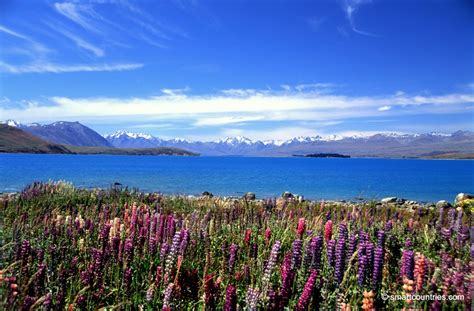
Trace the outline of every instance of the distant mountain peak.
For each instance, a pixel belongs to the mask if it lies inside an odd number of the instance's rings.
[[[23,125],[19,122],[11,119],[7,119],[9,120],[3,121],[0,122],[1,124],[5,124],[12,127],[20,127]]]
[[[233,137],[227,137],[223,139],[220,139],[214,142],[219,143],[221,143],[233,145],[238,144],[251,144],[255,143],[255,142],[246,137],[242,136],[237,136]]]
[[[122,130],[118,130],[112,134],[104,135],[103,137],[107,139],[114,138],[119,138],[128,137],[134,139],[141,138],[150,140],[156,138],[149,134],[140,133],[136,133]]]

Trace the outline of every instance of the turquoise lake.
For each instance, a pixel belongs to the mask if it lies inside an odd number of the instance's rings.
[[[259,198],[278,196],[285,191],[300,194],[306,198],[317,199],[378,199],[389,196],[394,196],[421,201],[454,200],[455,195],[460,192],[474,192],[474,161],[466,160],[370,159],[350,159],[231,157],[126,156],[96,155],[47,155],[25,154],[0,154],[0,191],[5,192],[19,191],[32,181],[68,180],[78,187],[109,187],[116,182],[132,188],[138,188],[143,191],[157,191],[167,194],[189,194],[196,195],[208,190],[217,195],[241,195],[247,192],[254,192]]]

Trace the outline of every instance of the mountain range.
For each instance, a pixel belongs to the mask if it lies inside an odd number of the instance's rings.
[[[288,156],[315,153],[336,153],[362,157],[434,157],[446,154],[474,154],[474,133],[469,131],[458,131],[451,134],[436,133],[416,134],[405,134],[383,133],[367,136],[356,135],[352,136],[341,136],[335,135],[324,137],[320,136],[296,137],[285,141],[271,140],[252,140],[241,136],[222,139],[214,141],[191,141],[183,139],[176,139],[166,140],[147,134],[118,131],[113,134],[104,136],[114,147],[135,147],[166,146],[180,148],[205,155],[273,156]]]
[[[10,119],[3,123],[5,123],[10,126],[21,129],[47,141],[52,142],[57,144],[77,146],[113,147],[106,139],[96,132],[88,127],[85,126],[78,122],[66,122],[62,121],[51,123],[52,124],[41,125],[37,123],[27,124],[23,124]]]
[[[112,134],[102,136],[91,129],[77,122],[57,122],[47,125],[34,124],[24,125],[9,119],[4,123],[24,130],[34,135],[53,143],[77,146],[92,146],[139,149],[144,148],[168,147],[182,149],[203,155],[216,156],[288,156],[321,153],[335,153],[349,155],[355,157],[412,157],[441,158],[474,158],[474,133],[470,131],[459,131],[449,134],[440,133],[410,134],[382,133],[366,136],[359,135],[349,136],[342,136],[334,135],[325,137],[321,136],[296,137],[285,141],[277,140],[252,140],[242,136],[225,138],[213,141],[192,141],[178,138],[172,139],[164,139],[148,134],[119,131]]]

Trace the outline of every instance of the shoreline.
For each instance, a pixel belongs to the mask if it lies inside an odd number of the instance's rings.
[[[329,159],[342,159],[346,160],[351,159],[361,159],[406,160],[442,160],[467,161],[474,160],[474,156],[470,155],[466,155],[466,157],[461,157],[457,158],[453,157],[447,157],[447,158],[431,156],[364,156],[350,155],[347,157],[317,157],[286,155],[279,156],[279,155],[270,156],[264,155],[205,155],[199,154],[182,149],[191,154],[157,154],[135,153],[111,153],[83,152],[85,153],[78,152],[66,153],[26,152],[4,152],[0,151],[0,155],[4,154],[9,155],[14,155],[18,154],[25,155],[61,155],[67,156],[88,155],[111,156],[138,156],[145,157],[149,156],[154,157],[158,156],[175,157],[191,157],[204,158],[208,157],[217,158],[226,158],[224,157],[233,158],[292,158]]]
[[[212,198],[227,201],[232,201],[243,200],[257,203],[263,203],[269,200],[278,200],[283,199],[301,203],[305,202],[310,203],[320,203],[341,205],[345,206],[362,205],[387,206],[407,209],[426,208],[434,208],[444,201],[447,205],[452,206],[456,204],[456,199],[452,202],[448,201],[447,198],[436,201],[411,200],[394,196],[390,197],[367,199],[369,198],[364,198],[342,199],[306,198],[302,195],[292,193],[287,191],[278,196],[258,196],[252,192],[243,193],[242,195],[224,195],[214,194],[205,190],[200,194],[172,193],[168,193],[153,191],[141,191],[135,188],[122,187],[123,185],[112,186],[107,188],[97,187],[77,187],[72,185],[72,189],[79,191],[100,192],[104,192],[116,190],[120,191],[127,191],[131,193],[140,193],[146,196],[153,195],[173,199],[199,200],[203,198]],[[16,198],[23,192],[21,191],[0,191],[0,198]],[[62,181],[55,181],[51,184],[62,184]],[[31,186],[32,184],[25,186],[25,188]],[[64,184],[70,185],[67,181]]]

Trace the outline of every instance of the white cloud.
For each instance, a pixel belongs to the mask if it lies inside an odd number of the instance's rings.
[[[344,12],[352,30],[354,32],[361,35],[373,37],[379,37],[376,34],[362,30],[361,30],[356,26],[355,19],[355,14],[359,7],[364,4],[370,3],[373,1],[369,0],[345,0],[343,6]]]
[[[387,105],[383,106],[382,106],[378,108],[378,111],[387,111],[391,109],[391,106]]]
[[[197,126],[218,126],[230,124],[241,123],[253,121],[257,121],[265,119],[266,118],[262,115],[258,116],[230,116],[216,117],[204,118],[200,118],[192,125]]]
[[[162,89],[163,95],[148,97],[120,98],[82,98],[52,97],[47,104],[38,104],[34,106],[11,108],[0,108],[0,119],[17,119],[21,121],[38,121],[56,119],[80,120],[90,118],[115,119],[126,118],[131,122],[143,122],[143,118],[186,120],[200,126],[211,126],[245,122],[274,121],[327,121],[366,117],[378,117],[380,113],[378,109],[385,106],[398,107],[397,109],[386,110],[384,115],[425,114],[436,114],[472,111],[474,100],[474,94],[457,93],[433,96],[406,95],[402,96],[358,96],[330,95],[311,92],[296,92],[264,90],[239,90],[235,89],[231,92],[205,95],[189,95],[185,93],[189,88],[175,90],[171,89]],[[95,65],[60,66],[48,64],[34,65],[23,67],[13,67],[0,63],[0,70],[14,73],[31,72],[59,72],[133,70],[141,67],[141,64]]]
[[[4,62],[0,62],[0,72],[16,74],[31,73],[60,73],[83,72],[99,72],[122,71],[134,70],[143,67],[143,64],[134,63],[114,64],[62,64],[48,63],[44,62],[27,64],[20,65],[8,64]]]

